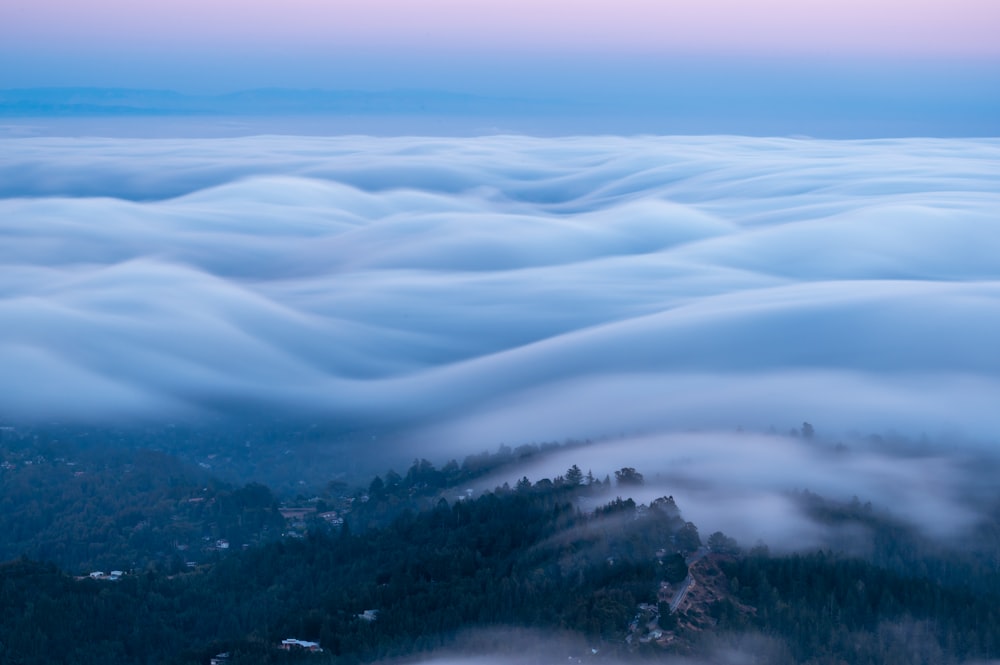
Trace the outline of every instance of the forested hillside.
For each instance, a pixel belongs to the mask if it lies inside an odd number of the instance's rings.
[[[799,498],[819,519],[864,525],[878,536],[865,558],[828,550],[777,556],[760,544],[746,552],[721,532],[703,538],[670,496],[639,506],[627,494],[642,482],[642,473],[625,467],[605,483],[586,476],[575,466],[559,477],[528,480],[469,496],[448,483],[475,471],[469,462],[440,469],[420,459],[405,474],[384,473],[340,502],[337,523],[313,517],[300,533],[274,524],[277,537],[216,554],[195,568],[152,565],[127,569],[119,579],[73,578],[54,565],[23,556],[0,566],[0,662],[22,665],[39,663],[203,665],[222,652],[233,665],[305,660],[317,663],[364,663],[462,648],[461,636],[476,628],[527,628],[543,635],[577,635],[558,658],[615,659],[707,656],[735,643],[763,663],[958,663],[1000,656],[1000,585],[986,548],[964,551],[929,541],[864,504],[837,504],[807,493]],[[235,525],[264,528],[257,519],[283,519],[266,487],[230,488],[205,481],[217,505],[237,506]],[[93,503],[92,510],[120,511],[119,505],[153,496],[173,506],[189,501],[190,486],[177,480],[178,495],[129,480],[147,477],[133,461],[121,484],[96,484],[92,493],[113,492],[116,498]],[[30,487],[46,487],[33,473],[51,463],[37,459],[4,472]],[[202,526],[225,525],[224,510]],[[290,637],[299,640],[287,652],[278,647]],[[22,513],[5,516],[11,530]],[[74,470],[64,484],[82,483]],[[156,510],[141,516],[155,525]],[[170,470],[166,460],[155,459],[160,470]]]
[[[239,488],[213,478],[207,471],[162,453],[150,451],[116,452],[81,449],[75,446],[0,446],[0,554],[0,561],[24,555],[34,560],[51,561],[73,573],[115,569],[143,570],[151,566],[177,572],[188,564],[212,561],[221,550],[235,549],[279,538],[285,525],[271,489],[254,482]]]

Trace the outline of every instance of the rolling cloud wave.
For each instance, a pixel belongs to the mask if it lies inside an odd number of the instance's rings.
[[[730,138],[258,138],[197,140],[23,139],[0,143],[0,416],[9,419],[146,417],[243,408],[293,410],[357,426],[396,427],[488,441],[601,434],[639,428],[754,427],[813,419],[834,427],[939,429],[960,426],[976,437],[995,430],[1000,392],[1000,217],[1000,142],[993,140],[906,140],[846,142]]]

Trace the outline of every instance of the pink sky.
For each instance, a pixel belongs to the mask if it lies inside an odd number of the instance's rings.
[[[949,56],[1000,57],[1000,0],[560,0],[184,0],[151,3],[132,0],[6,0],[0,9],[0,40],[24,50],[57,48],[126,49],[267,47],[341,50],[350,48],[503,51],[529,51],[650,53],[663,52],[850,55]]]

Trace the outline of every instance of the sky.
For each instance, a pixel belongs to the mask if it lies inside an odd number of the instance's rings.
[[[884,0],[828,2],[781,0],[709,0],[697,3],[642,0],[571,2],[560,0],[528,1],[383,0],[361,3],[303,0],[278,3],[221,0],[139,3],[120,1],[14,0],[0,9],[0,89],[58,86],[163,89],[202,95],[261,88],[385,91],[419,89],[489,96],[497,118],[473,124],[524,133],[555,133],[568,118],[570,133],[714,133],[843,137],[906,136],[996,136],[1000,130],[1000,46],[994,37],[1000,25],[1000,5],[989,0]],[[545,104],[552,121],[532,124],[524,117],[543,112],[523,109],[525,100]],[[263,113],[267,110],[247,104],[245,114]]]
[[[582,1],[481,0],[377,0],[361,3],[309,0],[269,2],[238,0],[179,0],[169,3],[137,3],[124,0],[95,0],[84,3],[61,0],[5,2],[2,38],[22,51],[89,49],[144,52],[181,48],[207,52],[261,48],[318,50],[332,53],[369,49],[384,52],[409,51],[523,53],[694,53],[698,54],[869,55],[998,57],[1000,50],[995,38],[1000,10],[991,0],[845,0],[837,3],[795,0],[706,0],[697,3],[654,0]]]

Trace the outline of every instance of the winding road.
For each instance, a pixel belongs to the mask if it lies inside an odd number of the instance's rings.
[[[689,571],[681,586],[676,592],[670,602],[670,612],[674,613],[686,596],[694,582],[693,578]],[[700,547],[696,552],[685,558],[685,562],[689,567],[703,558],[710,551],[704,547]]]

